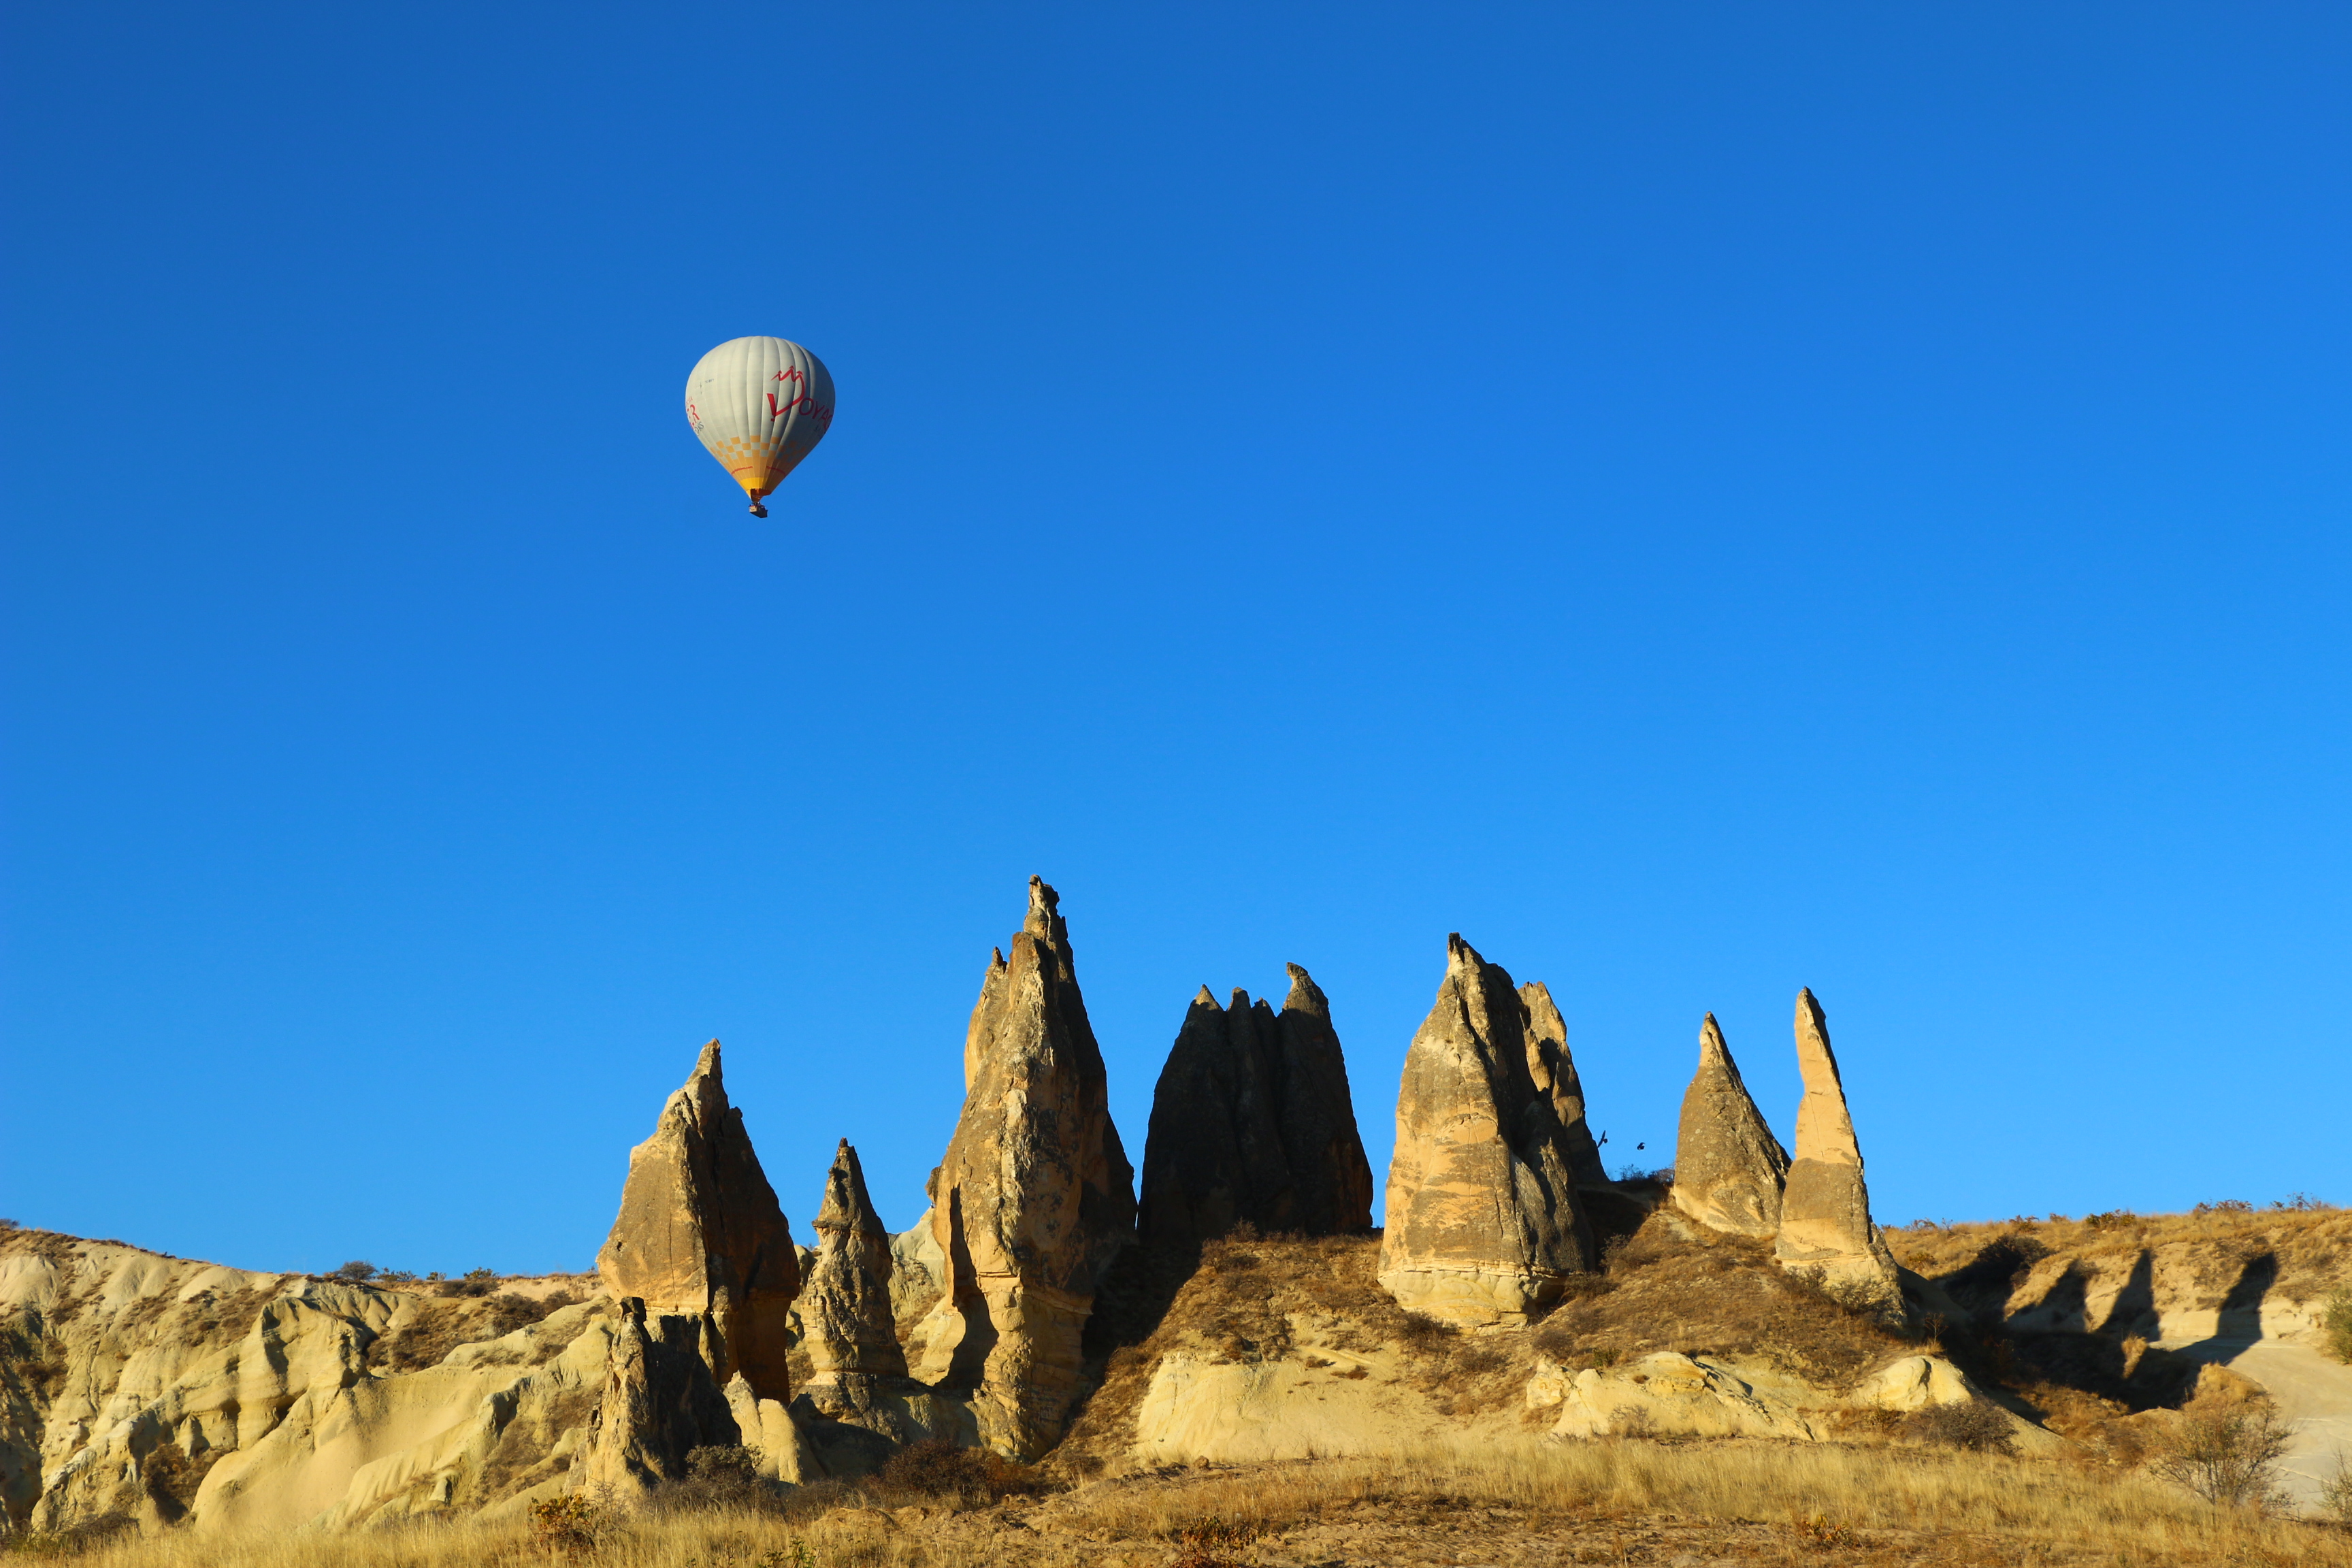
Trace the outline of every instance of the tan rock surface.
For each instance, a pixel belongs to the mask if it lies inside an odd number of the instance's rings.
[[[610,1342],[595,1429],[583,1466],[583,1485],[629,1500],[640,1500],[654,1485],[688,1477],[688,1458],[695,1447],[756,1444],[736,1415],[740,1408],[758,1425],[761,1397],[738,1373],[723,1386],[713,1374],[712,1357],[719,1352],[717,1336],[708,1313],[656,1313],[641,1297],[624,1298]]]
[[[0,1363],[0,1502],[12,1521],[46,1532],[121,1512],[153,1526],[293,1528],[485,1508],[564,1476],[584,1440],[604,1365],[610,1315],[600,1303],[579,1303],[500,1335],[496,1303],[227,1268],[39,1231],[0,1232],[0,1321],[37,1356],[32,1363]],[[381,1343],[415,1327],[448,1346],[432,1365],[398,1373],[376,1361]],[[507,1294],[547,1296],[558,1282],[509,1281]]]
[[[1511,1326],[1538,1315],[1559,1298],[1567,1278],[1592,1267],[1592,1240],[1576,1190],[1569,1138],[1550,1090],[1538,1087],[1531,1068],[1533,1023],[1528,1005],[1505,972],[1454,935],[1448,938],[1448,965],[1434,1005],[1409,1047],[1399,1096],[1395,1152],[1390,1172],[1379,1282],[1405,1308],[1463,1327]]]
[[[1024,1458],[1042,1453],[1060,1436],[1079,1382],[1081,1334],[1103,1270],[1133,1233],[1132,1172],[1108,1113],[1104,1068],[1078,987],[1067,933],[1053,889],[1032,878],[1029,911],[1009,958],[993,954],[966,1037],[967,1101],[930,1191],[934,1234],[948,1265],[948,1289],[923,1328],[925,1381],[973,1391],[982,1440],[999,1452]]]
[[[1809,989],[1801,991],[1795,1008],[1796,1046],[1804,1089],[1798,1117],[1795,1154],[1783,1194],[1774,1255],[1783,1268],[1811,1271],[1854,1300],[1894,1313],[1903,1307],[1894,1258],[1871,1215],[1863,1163],[1822,1011]]]
[[[789,1227],[737,1110],[727,1101],[719,1041],[705,1046],[691,1077],[666,1103],[653,1135],[633,1151],[619,1214],[597,1260],[598,1273],[615,1300],[642,1299],[651,1317],[687,1316],[708,1320],[710,1374],[719,1385],[740,1371],[759,1397],[789,1398],[790,1309],[802,1281]]]
[[[820,1238],[814,1265],[807,1275],[799,1308],[814,1383],[837,1384],[845,1376],[904,1377],[908,1367],[896,1333],[891,1303],[892,1239],[873,1206],[855,1149],[844,1139],[827,1174],[826,1194],[814,1225]]]
[[[1717,1230],[1768,1237],[1778,1232],[1790,1159],[1749,1096],[1712,1013],[1703,1020],[1698,1067],[1682,1101],[1671,1201],[1683,1214]]]

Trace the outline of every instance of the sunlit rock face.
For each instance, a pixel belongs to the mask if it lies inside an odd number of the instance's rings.
[[[1532,1012],[1507,973],[1454,935],[1448,938],[1448,966],[1433,1006],[1409,1047],[1400,1089],[1396,1143],[1388,1185],[1380,1282],[1405,1308],[1463,1327],[1510,1326],[1537,1318],[1560,1297],[1569,1278],[1593,1266],[1592,1236],[1577,1193],[1572,1145],[1551,1086],[1536,1081]]]
[[[1671,1200],[1681,1213],[1717,1230],[1765,1238],[1778,1232],[1790,1160],[1749,1096],[1713,1014],[1702,1025],[1698,1066],[1682,1103]]]
[[[1822,1010],[1808,988],[1800,992],[1795,1009],[1796,1047],[1804,1089],[1798,1118],[1795,1152],[1782,1200],[1774,1255],[1782,1267],[1813,1273],[1856,1302],[1895,1313],[1903,1309],[1894,1258],[1871,1217],[1864,1165]]]
[[[968,1029],[965,1054],[967,1097],[952,1139],[930,1185],[933,1234],[948,1271],[945,1292],[916,1335],[924,1351],[916,1375],[950,1389],[971,1390],[983,1443],[1008,1456],[1030,1459],[1049,1448],[1064,1430],[1080,1375],[1080,1339],[1103,1271],[1134,1233],[1133,1173],[1108,1112],[1104,1066],[1078,987],[1067,931],[1054,889],[1033,877],[1027,916],[1007,955],[992,953]]]

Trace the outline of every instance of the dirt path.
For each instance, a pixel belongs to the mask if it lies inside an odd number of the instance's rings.
[[[2338,1462],[2352,1462],[2352,1369],[2305,1345],[2273,1339],[2255,1341],[2210,1340],[2178,1348],[2194,1358],[2219,1362],[2262,1384],[2292,1428],[2283,1478],[2285,1489],[2300,1509],[2315,1510],[2321,1482],[2336,1474]]]

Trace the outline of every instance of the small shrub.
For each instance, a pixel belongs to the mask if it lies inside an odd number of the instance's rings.
[[[583,1493],[574,1492],[535,1501],[529,1506],[529,1516],[534,1540],[543,1550],[576,1558],[593,1553],[607,1528],[610,1512]]]
[[[984,1452],[960,1447],[947,1440],[934,1438],[917,1441],[892,1457],[884,1466],[877,1478],[885,1489],[925,1497],[965,1496],[984,1498],[991,1492],[991,1473]]]
[[[2322,1480],[2319,1485],[2318,1500],[2322,1512],[2339,1526],[2352,1530],[2352,1456],[2339,1452],[2335,1471],[2332,1477]]]
[[[499,1277],[493,1270],[484,1268],[468,1270],[461,1279],[438,1282],[437,1294],[446,1297],[479,1298],[488,1296],[497,1286]]]
[[[1181,1549],[1169,1568],[1242,1568],[1242,1555],[1263,1535],[1263,1527],[1254,1522],[1227,1521],[1218,1515],[1169,1531],[1168,1535]]]
[[[1459,1335],[1453,1326],[1423,1314],[1406,1310],[1400,1337],[1405,1347],[1423,1354],[1438,1353],[1449,1348]]]
[[[1561,1303],[1602,1296],[1618,1289],[1618,1282],[1601,1272],[1586,1272],[1568,1276],[1563,1281],[1559,1300]]]
[[[1452,1363],[1453,1373],[1466,1377],[1482,1377],[1506,1369],[1509,1364],[1509,1358],[1498,1350],[1486,1344],[1467,1343],[1455,1351]]]
[[[783,1500],[775,1489],[757,1475],[757,1457],[742,1446],[707,1446],[695,1447],[687,1456],[688,1477],[658,1486],[647,1499],[646,1508],[658,1514],[724,1511],[783,1513]]]
[[[2119,1209],[2091,1214],[2084,1217],[2083,1224],[2092,1230],[2103,1232],[2126,1228],[2134,1224],[2137,1217],[2131,1210]]]
[[[490,1333],[494,1336],[506,1334],[541,1321],[562,1308],[576,1304],[577,1297],[568,1290],[559,1289],[546,1297],[535,1299],[509,1290],[488,1298]]]
[[[341,1264],[329,1275],[330,1279],[351,1284],[362,1284],[376,1277],[380,1271],[373,1263],[362,1260],[352,1260]]]
[[[1830,1547],[1854,1547],[1862,1544],[1862,1537],[1851,1528],[1834,1523],[1822,1514],[1816,1513],[1796,1524],[1795,1531],[1801,1540],[1816,1546]]]
[[[1974,1397],[1965,1402],[1929,1405],[1909,1415],[1902,1423],[1902,1430],[1915,1439],[1974,1452],[2011,1453],[2013,1428],[2005,1412],[1990,1401]]]
[[[2232,1215],[2250,1214],[2254,1210],[2252,1202],[2240,1199],[2226,1199],[2210,1203],[2200,1203],[2191,1212],[2193,1215],[2200,1217],[2215,1214]]]
[[[2275,1470],[2285,1451],[2288,1436],[2271,1409],[2242,1406],[2185,1411],[2182,1425],[2164,1439],[2162,1454],[2151,1468],[2157,1475],[2216,1505],[2267,1507],[2275,1500]]]
[[[0,1218],[0,1232],[12,1231],[20,1228],[19,1222],[10,1218]]]
[[[2330,1294],[2320,1321],[2324,1344],[2328,1353],[2342,1362],[2352,1363],[2352,1289],[2340,1289]]]

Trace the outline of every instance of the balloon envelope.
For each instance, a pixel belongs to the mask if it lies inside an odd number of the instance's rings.
[[[688,421],[706,447],[756,503],[781,482],[825,434],[833,418],[835,393],[829,374],[817,357],[797,343],[773,337],[756,336],[735,339],[709,351],[691,371],[685,395]]]

